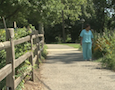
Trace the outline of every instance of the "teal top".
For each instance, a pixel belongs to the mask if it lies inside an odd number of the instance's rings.
[[[84,29],[83,29],[80,34],[81,37],[83,37],[82,42],[83,43],[92,43],[93,34],[92,34],[91,30],[87,31]]]

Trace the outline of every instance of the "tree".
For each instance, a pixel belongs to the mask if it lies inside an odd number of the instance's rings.
[[[69,18],[72,22],[73,21],[80,19],[78,18],[80,14],[81,16],[81,5],[87,2],[85,1],[87,0],[77,0],[79,1],[73,0],[57,0],[59,1],[55,0],[51,0],[47,1],[47,0],[45,1],[38,1],[39,3],[36,2],[35,5],[37,7],[32,8],[35,10],[32,10],[30,15],[29,17],[31,16],[32,17],[31,20],[31,21],[35,19],[39,21],[35,22],[38,23],[45,22],[45,24],[49,24],[53,25],[57,24],[61,22],[63,22],[62,27],[63,25],[62,29],[63,27],[63,33],[62,31],[63,35],[63,39],[65,43],[65,37],[66,37],[65,33],[64,20]],[[37,16],[32,16],[34,15],[35,15]]]
[[[86,2],[86,0],[77,0],[79,1],[75,0],[62,0],[62,4],[64,5],[64,9],[62,11],[62,25],[63,35],[63,39],[65,43],[66,37],[65,30],[64,19],[69,19],[71,21],[75,21],[79,19],[79,15],[81,15],[81,5],[85,4]],[[64,18],[64,16],[65,16],[65,17]]]

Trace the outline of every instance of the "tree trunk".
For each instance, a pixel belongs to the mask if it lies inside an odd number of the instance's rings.
[[[104,31],[105,27],[105,11],[106,5],[106,1],[104,1],[103,8],[102,17],[103,15],[102,20],[102,31]]]
[[[63,40],[64,44],[66,40],[65,38],[66,34],[65,36],[65,29],[64,25],[65,27],[64,22],[64,13],[62,9],[62,26],[63,36]]]
[[[44,30],[43,23],[39,23],[39,32],[40,34],[44,34]]]

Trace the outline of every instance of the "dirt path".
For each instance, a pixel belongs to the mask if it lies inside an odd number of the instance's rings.
[[[100,64],[95,62],[87,61],[83,61],[82,58],[82,53],[76,49],[72,48],[68,46],[61,45],[57,45],[53,44],[54,45],[47,45],[49,49],[48,48],[49,55],[48,53],[48,58],[44,64],[43,66],[42,64],[41,71],[42,83],[44,87],[44,89],[42,90],[115,90],[115,72],[113,72],[109,70],[102,69],[100,68]]]

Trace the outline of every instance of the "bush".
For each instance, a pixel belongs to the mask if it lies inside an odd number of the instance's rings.
[[[93,43],[93,47],[92,51],[93,53],[93,57],[97,59],[101,57],[102,57],[102,51],[101,51],[97,42],[98,39],[100,39],[100,34],[96,32],[92,31],[92,32],[94,36]]]
[[[106,30],[101,34],[96,34],[95,32],[95,36],[96,35],[99,37],[94,39],[96,39],[94,42],[94,51],[93,55],[96,56],[103,57],[102,60],[102,65],[108,68],[113,69],[115,70],[115,58],[114,60],[115,56],[114,54],[115,52],[115,47],[114,49],[115,45],[115,31]]]

